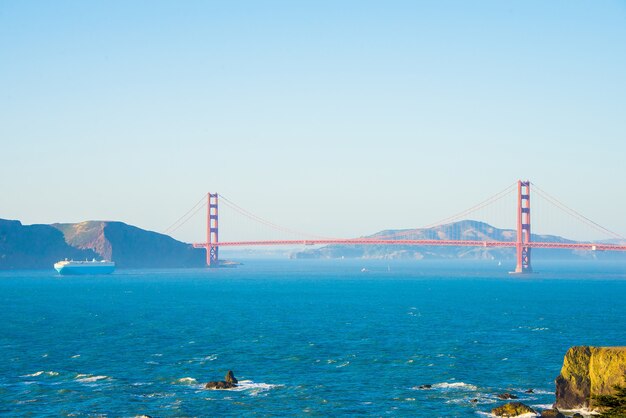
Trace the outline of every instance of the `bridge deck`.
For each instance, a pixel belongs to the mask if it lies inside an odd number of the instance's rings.
[[[364,239],[326,239],[304,240],[280,240],[236,241],[212,243],[211,245],[221,247],[246,246],[265,246],[288,245],[330,245],[334,244],[343,245],[398,245],[421,246],[464,246],[468,247],[507,248],[515,248],[517,244],[515,241],[491,241],[469,240],[400,240]],[[619,245],[592,243],[566,243],[544,242],[530,242],[523,245],[532,248],[571,249],[598,251],[626,251],[626,245]],[[193,247],[200,248],[207,248],[207,243],[195,243]]]

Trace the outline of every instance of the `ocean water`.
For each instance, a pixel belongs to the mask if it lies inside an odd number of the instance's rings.
[[[463,263],[333,260],[248,260],[239,268],[207,270],[120,270],[110,276],[60,277],[54,272],[0,272],[0,415],[7,416],[204,416],[321,416],[336,415],[448,417],[481,416],[502,402],[495,395],[506,391],[518,395],[521,401],[541,410],[554,402],[554,378],[558,375],[566,349],[574,345],[626,345],[626,263],[545,263],[534,266],[542,272],[524,277],[506,274],[513,267],[490,263]],[[221,379],[231,369],[243,384],[235,391],[204,391],[203,382]],[[418,389],[429,383],[431,389]],[[523,393],[532,387],[534,394]]]

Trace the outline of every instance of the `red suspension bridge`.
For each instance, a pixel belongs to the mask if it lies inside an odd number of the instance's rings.
[[[217,192],[207,194],[206,237],[206,242],[192,244],[197,248],[204,248],[206,252],[206,262],[209,267],[219,267],[219,247],[298,245],[383,245],[473,247],[496,248],[515,248],[516,256],[516,267],[514,273],[532,273],[531,258],[531,249],[536,248],[599,251],[626,251],[626,245],[618,244],[591,242],[557,242],[531,241],[531,182],[519,180],[517,183],[516,240],[490,240],[436,239],[408,239],[388,238],[359,238],[345,239],[323,238],[283,240],[220,241],[219,240],[219,214],[218,201],[220,197]],[[569,209],[564,209],[576,214],[582,221],[603,231],[624,242],[626,239]],[[230,206],[234,207],[247,216],[277,229],[287,230],[250,213],[226,200]]]

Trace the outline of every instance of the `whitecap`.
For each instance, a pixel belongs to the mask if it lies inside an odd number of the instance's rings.
[[[36,377],[41,375],[45,372],[43,371],[38,371],[33,373],[21,376],[19,377]]]
[[[336,366],[336,368],[342,368],[347,366],[351,363],[348,361],[345,362],[341,364]]]
[[[554,391],[549,391],[538,389],[533,389],[533,393],[535,394],[544,395],[554,395]]]
[[[58,376],[59,374],[58,372],[52,371],[36,371],[38,372],[34,372],[34,373],[21,376],[22,377],[37,377],[42,375],[53,376]]]
[[[198,384],[197,380],[195,378],[189,377],[182,377],[184,378],[180,378],[173,382],[173,384],[183,384],[187,385]]]
[[[73,359],[78,358],[81,356],[78,354],[70,357]]]
[[[549,409],[547,410],[552,409],[553,404],[535,404],[530,406],[533,407],[531,408],[538,409],[544,410]]]
[[[109,376],[101,375],[79,374],[75,377],[75,380],[80,382],[83,383],[92,383],[97,381],[106,379],[110,379],[110,377]]]
[[[470,390],[474,391],[478,389],[475,385],[469,384],[462,382],[452,382],[454,383],[446,382],[441,382],[443,383],[439,383],[432,385],[433,390],[434,389],[451,389],[466,390]]]
[[[240,380],[235,388],[231,389],[233,391],[249,391],[251,395],[255,396],[260,393],[265,392],[278,387],[282,387],[284,385],[275,384],[261,383],[257,383],[251,380]]]

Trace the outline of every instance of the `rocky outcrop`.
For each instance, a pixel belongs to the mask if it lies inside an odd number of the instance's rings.
[[[226,375],[224,381],[212,381],[205,384],[205,389],[218,390],[231,389],[237,387],[238,381],[235,377],[232,371],[229,370]]]
[[[68,244],[81,249],[89,248],[97,252],[100,258],[115,261],[118,268],[165,268],[188,267],[205,267],[205,253],[203,249],[195,249],[190,245],[176,240],[166,235],[146,230],[120,222],[106,221],[88,221],[75,224],[53,224],[54,227],[62,231]]]
[[[511,402],[495,408],[491,410],[492,415],[499,417],[516,417],[520,415],[531,413],[536,414],[534,410],[528,406],[519,402]]]
[[[548,410],[543,410],[541,413],[540,417],[543,418],[566,418],[564,414],[563,414],[557,409],[550,409]]]
[[[615,385],[626,386],[626,347],[600,347],[578,346],[569,349],[565,356],[561,373],[556,380],[556,408],[567,410],[578,409],[595,409],[594,396],[615,394]]]
[[[205,251],[174,239],[166,235],[141,229],[121,222],[105,221],[90,221],[75,223],[44,225],[23,225],[18,221],[0,219],[0,270],[9,269],[51,269],[54,263],[65,258],[78,260],[105,259],[115,261],[118,268],[160,268],[205,267]]]

